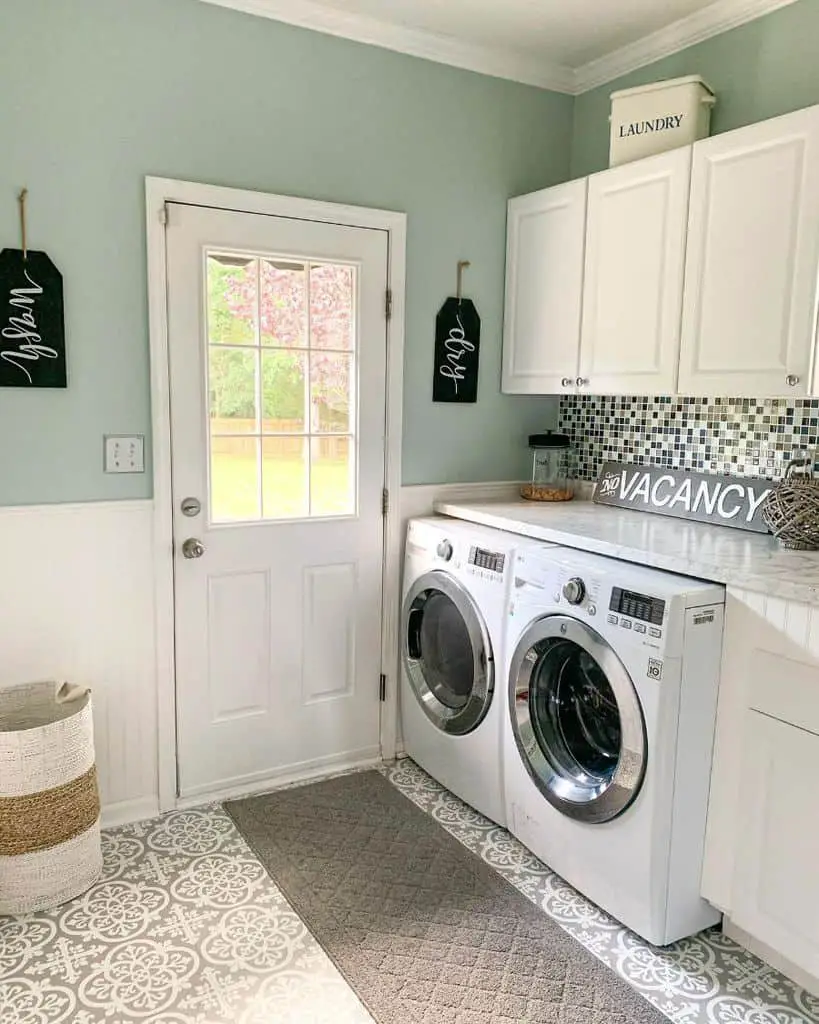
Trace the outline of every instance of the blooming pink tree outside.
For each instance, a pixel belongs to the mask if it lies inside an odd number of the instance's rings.
[[[254,326],[257,314],[257,286],[259,294],[258,312],[262,345],[286,350],[307,349],[309,333],[311,402],[331,409],[348,404],[350,396],[350,357],[341,353],[351,353],[353,346],[353,310],[354,270],[348,266],[333,264],[311,265],[309,275],[309,332],[307,313],[307,276],[302,265],[261,259],[259,263],[258,282],[254,262],[248,265],[246,273],[231,276],[225,280],[225,300],[232,316]],[[282,352],[278,360],[291,363],[292,376],[300,377],[303,355],[294,351],[288,359]]]

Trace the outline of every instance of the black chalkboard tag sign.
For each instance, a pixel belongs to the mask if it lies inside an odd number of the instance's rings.
[[[433,382],[433,401],[452,403],[476,403],[477,397],[481,320],[472,300],[449,297],[436,315],[435,364]]]
[[[67,387],[63,290],[62,275],[44,251],[4,249],[0,253],[0,387],[63,388]]]

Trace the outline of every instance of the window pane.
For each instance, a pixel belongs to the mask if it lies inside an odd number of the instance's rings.
[[[307,401],[306,382],[306,353],[283,350],[267,350],[262,352],[262,375],[263,431],[272,433],[291,432],[304,433],[308,432],[305,413]]]
[[[311,516],[324,516],[351,515],[356,512],[356,498],[354,452],[354,439],[349,437],[312,438],[311,491]]]
[[[309,499],[307,439],[302,437],[268,437],[262,439],[263,453],[263,514],[266,519],[302,518],[309,515]]]
[[[260,264],[261,270],[261,340],[263,345],[307,348],[306,285],[306,269],[304,265],[292,262],[267,260],[263,259]]]
[[[259,442],[257,438],[232,436],[224,437],[211,437],[211,517],[214,522],[245,520],[256,520],[260,518],[260,499],[258,454]]]
[[[332,353],[310,353],[311,411],[311,428],[313,432],[321,433],[332,432],[349,432],[352,428],[350,420],[352,356]]]
[[[208,333],[210,344],[255,344],[256,336],[255,326],[257,273],[256,260],[227,254],[209,253],[207,261]]]
[[[333,264],[311,265],[310,276],[310,331],[312,348],[349,350],[353,348],[353,304],[355,271],[352,267]]]
[[[256,353],[250,350],[210,347],[209,352],[209,383],[211,432],[215,434],[226,433],[257,433]]]

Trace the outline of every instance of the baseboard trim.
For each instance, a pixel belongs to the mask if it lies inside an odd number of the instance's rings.
[[[232,780],[215,787],[200,787],[177,799],[176,809],[191,808],[214,802],[267,792],[308,781],[313,781],[348,771],[377,766],[382,763],[380,748],[367,748],[360,751],[354,751],[293,765],[274,772],[260,773]]]
[[[793,963],[766,944],[748,933],[736,925],[726,916],[723,922],[723,930],[724,934],[777,970],[784,974],[814,996],[819,997],[819,979]]]
[[[160,812],[157,797],[148,797],[134,800],[124,801],[102,806],[101,819],[102,828],[107,829],[115,828],[120,826],[150,819],[158,816]]]

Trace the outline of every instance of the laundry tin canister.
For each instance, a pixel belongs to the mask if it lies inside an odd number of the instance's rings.
[[[572,476],[574,450],[567,435],[549,431],[529,436],[529,446],[532,452],[532,471],[531,480],[522,484],[520,488],[520,494],[524,499],[547,502],[571,500],[574,495],[574,484]]]
[[[611,93],[612,108],[611,119],[610,163],[612,167],[693,143],[709,136],[711,111],[716,101],[714,92],[700,76],[689,76]]]
[[[90,692],[86,688],[52,683],[34,683],[0,690],[0,914],[19,914],[52,908],[84,892],[99,878],[102,868],[100,829],[100,805],[96,772]]]

